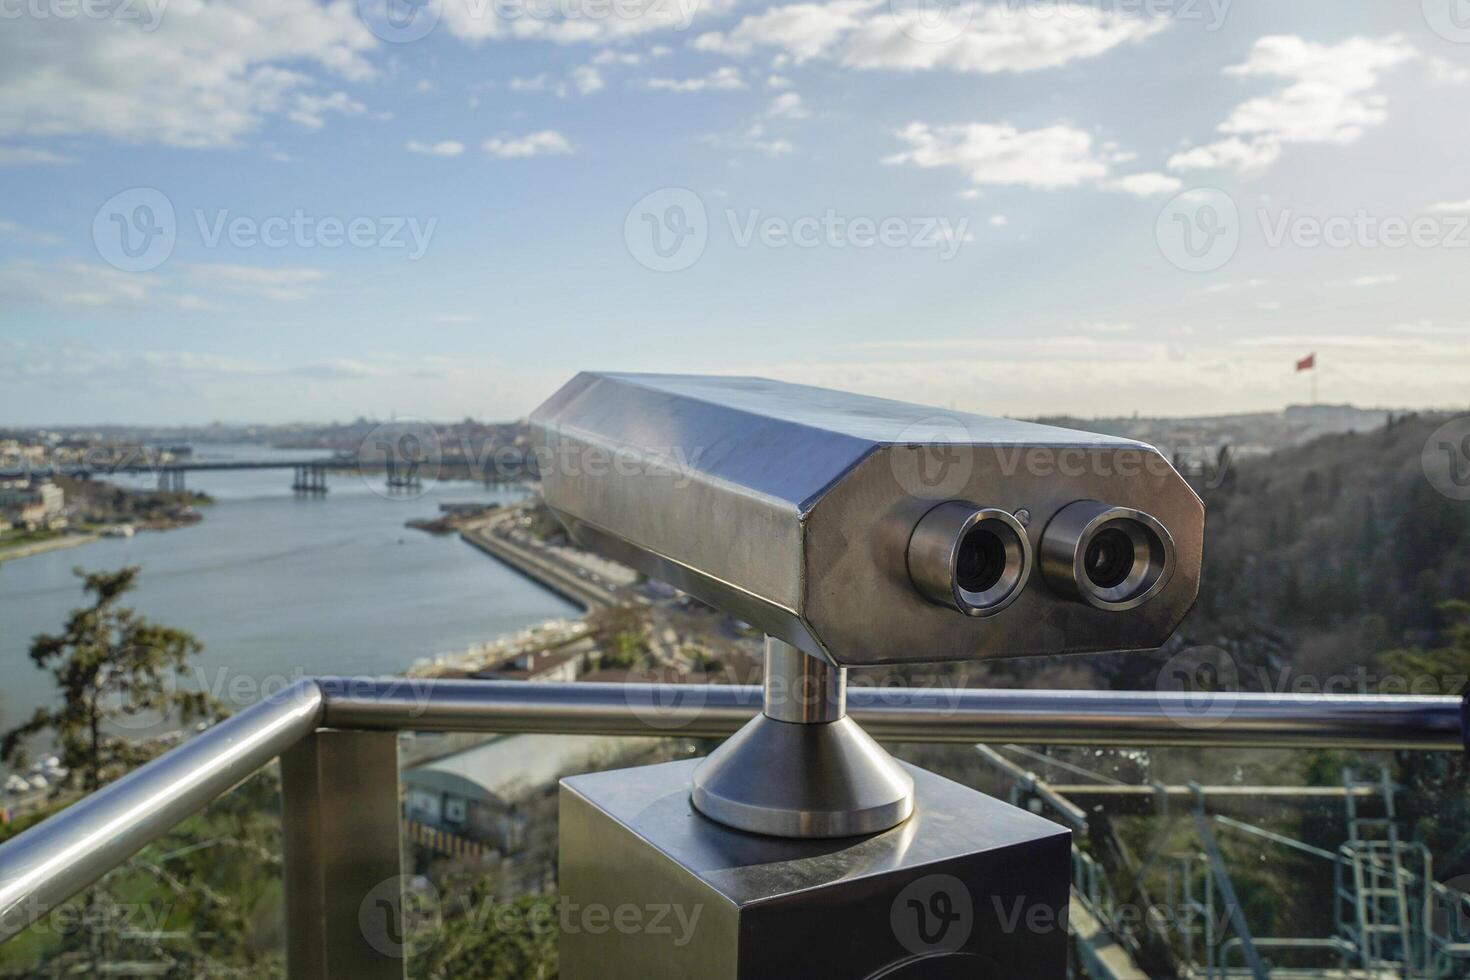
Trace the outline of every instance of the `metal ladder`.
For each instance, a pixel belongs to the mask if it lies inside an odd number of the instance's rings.
[[[1386,768],[1379,767],[1377,779],[1361,780],[1350,766],[1343,769],[1348,839],[1340,846],[1336,878],[1337,926],[1356,948],[1359,965],[1368,970],[1401,970],[1411,976],[1415,957],[1412,915],[1406,890],[1403,858],[1407,845],[1400,838],[1394,806],[1395,787]],[[1376,789],[1383,808],[1383,816],[1363,816],[1355,791]]]

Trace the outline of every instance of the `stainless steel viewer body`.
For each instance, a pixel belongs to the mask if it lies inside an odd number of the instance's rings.
[[[681,588],[767,632],[764,710],[704,760],[576,777],[562,782],[561,886],[570,904],[633,908],[673,900],[711,915],[692,950],[643,929],[627,936],[563,931],[563,966],[567,977],[833,977],[1062,976],[1070,834],[1050,823],[893,759],[844,712],[847,667],[1159,647],[1195,601],[1201,560],[1204,507],[1159,452],[1138,442],[750,378],[581,374],[532,414],[545,501],[580,543]],[[971,927],[954,946],[944,944],[962,897]],[[1049,913],[1050,933],[1025,918],[1027,902]],[[997,922],[1007,904],[1023,918]]]
[[[1157,647],[1166,640],[1196,598],[1201,558],[1203,504],[1157,449],[1135,441],[753,378],[582,373],[532,413],[545,500],[579,542],[676,586],[811,654],[844,667]],[[987,617],[960,616],[920,592],[909,572],[907,553],[915,527],[937,505],[956,500],[1014,515],[1024,511],[1027,546],[1039,554],[1048,522],[1067,506],[1086,499],[1145,512],[1169,530],[1173,559],[1170,575],[1148,601],[1124,612],[1079,601],[1037,584],[1039,566],[1003,612]]]

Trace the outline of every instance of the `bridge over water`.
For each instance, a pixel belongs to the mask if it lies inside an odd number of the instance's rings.
[[[350,456],[307,460],[262,459],[248,460],[223,460],[151,461],[134,457],[111,463],[106,462],[86,465],[27,467],[24,475],[36,478],[63,477],[82,480],[119,475],[157,474],[159,491],[182,492],[185,488],[185,474],[192,472],[269,470],[293,470],[291,488],[303,493],[325,493],[327,471],[384,472],[390,489],[420,487],[424,479],[437,477],[442,469],[436,460],[363,459]]]

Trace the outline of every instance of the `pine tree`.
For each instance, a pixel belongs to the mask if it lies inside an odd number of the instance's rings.
[[[62,763],[84,791],[91,792],[148,758],[149,750],[137,741],[117,734],[116,727],[138,727],[139,720],[154,717],[175,719],[185,724],[216,715],[216,706],[208,693],[178,690],[178,674],[203,646],[190,633],[153,623],[118,602],[136,586],[138,567],[127,567],[117,571],[89,573],[75,569],[92,603],[72,612],[62,633],[35,636],[29,656],[38,669],[50,669],[62,694],[59,706],[38,708],[29,720],[6,733],[0,745],[0,760],[17,767],[27,763],[26,743],[37,734],[50,731],[56,738]]]

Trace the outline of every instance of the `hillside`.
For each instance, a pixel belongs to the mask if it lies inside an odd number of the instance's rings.
[[[1440,647],[1455,619],[1440,608],[1446,600],[1470,599],[1470,503],[1451,500],[1437,492],[1424,475],[1420,458],[1426,441],[1447,417],[1409,414],[1373,431],[1327,435],[1293,447],[1232,462],[1223,474],[1195,481],[1206,506],[1206,545],[1199,602],[1169,645],[1157,654],[1106,654],[973,665],[962,669],[972,683],[1003,686],[1154,689],[1161,662],[1188,646],[1215,646],[1227,650],[1240,669],[1240,686],[1246,690],[1318,688],[1328,679],[1371,687],[1379,655],[1398,647]]]

